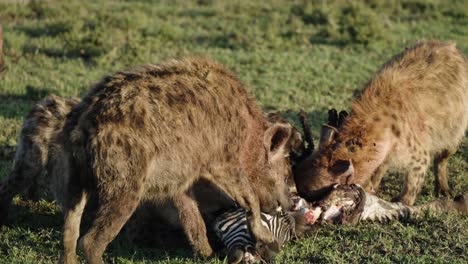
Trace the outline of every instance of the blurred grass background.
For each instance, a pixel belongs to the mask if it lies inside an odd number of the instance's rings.
[[[293,122],[297,122],[294,112],[304,108],[310,115],[314,136],[326,117],[326,110],[331,107],[347,109],[354,95],[382,64],[405,47],[421,40],[436,39],[453,41],[468,56],[468,0],[412,0],[390,1],[366,0],[359,1],[331,0],[294,1],[278,0],[250,1],[246,0],[230,1],[201,0],[197,1],[141,0],[116,1],[0,0],[0,22],[3,26],[6,70],[0,74],[0,145],[15,145],[23,117],[34,102],[51,93],[66,96],[80,96],[105,74],[147,63],[157,63],[167,59],[191,56],[207,56],[227,65],[248,85],[262,107],[268,110],[280,110]],[[362,223],[355,227],[339,226],[326,226],[318,229],[312,237],[290,244],[277,259],[282,263],[468,263],[468,220],[466,216],[439,216],[427,215],[424,219],[384,224]],[[0,230],[0,263],[55,263],[59,255],[62,217],[53,203],[45,200],[35,203],[17,198],[8,225]],[[184,250],[165,251],[131,245],[121,238],[113,242],[106,254],[106,261],[112,263],[167,263],[204,262],[191,258],[191,252]],[[458,153],[450,162],[451,183],[456,193],[468,191],[468,152],[466,138]],[[389,198],[397,193],[400,187],[397,174],[393,174],[382,186],[382,197]],[[432,189],[433,176],[430,172],[418,203],[434,199]],[[0,178],[5,178],[12,164],[10,160],[0,160]]]

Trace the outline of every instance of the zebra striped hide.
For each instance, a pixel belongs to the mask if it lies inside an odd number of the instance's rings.
[[[275,215],[271,215],[262,213],[262,224],[271,231],[276,240],[273,244],[267,245],[258,243],[252,234],[248,222],[247,213],[245,209],[241,208],[236,208],[221,215],[215,220],[214,229],[218,237],[225,247],[228,259],[228,263],[238,263],[242,262],[246,263],[265,262],[269,262],[273,261],[280,248],[295,235],[295,222],[293,217],[287,212],[279,212]]]
[[[418,217],[426,211],[431,211],[437,213],[451,213],[468,214],[468,200],[463,195],[457,196],[454,200],[444,199],[439,199],[435,201],[417,206],[409,206],[399,203],[388,202],[368,193],[360,185],[353,184],[349,185],[335,185],[329,193],[319,201],[310,203],[297,196],[291,197],[293,206],[286,212],[281,211],[275,216],[262,213],[262,222],[273,234],[277,241],[274,245],[259,245],[250,231],[246,211],[241,208],[234,209],[223,214],[216,219],[214,229],[226,249],[229,263],[239,263],[243,260],[246,264],[260,261],[267,262],[272,261],[283,245],[296,235],[300,236],[309,230],[311,226],[317,223],[330,222],[342,224],[347,223],[356,223],[360,221],[385,221],[413,217]]]

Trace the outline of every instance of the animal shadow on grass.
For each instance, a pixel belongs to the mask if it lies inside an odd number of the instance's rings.
[[[54,58],[60,58],[75,59],[79,58],[83,59],[86,65],[93,65],[93,59],[107,53],[111,48],[108,42],[104,43],[100,42],[98,37],[92,34],[82,35],[78,32],[74,34],[69,34],[65,35],[65,33],[69,33],[73,30],[71,24],[64,22],[57,22],[42,27],[32,26],[19,26],[14,28],[32,38],[40,38],[45,37],[56,38],[58,43],[62,43],[62,45],[54,46],[50,47],[50,46],[43,47],[32,43],[26,43],[22,48],[23,54],[35,54],[40,53],[46,56]]]
[[[0,227],[0,232],[8,232],[9,229],[19,230],[20,233],[27,233],[30,235],[20,235],[21,242],[17,242],[21,245],[28,247],[39,254],[45,256],[58,257],[57,249],[61,250],[61,245],[63,220],[63,216],[58,207],[53,203],[43,200],[36,202],[30,201],[20,198],[15,198],[10,208],[8,219],[4,228]],[[182,231],[172,229],[168,226],[159,226],[160,232],[166,228],[166,232],[150,233],[150,235],[157,236],[162,236],[156,244],[150,244],[132,243],[126,239],[124,232],[121,232],[115,240],[110,244],[108,249],[104,258],[105,263],[115,263],[117,259],[128,259],[134,261],[157,261],[166,260],[171,258],[184,259],[193,259],[193,255],[190,247]],[[84,216],[80,234],[83,235],[90,226],[90,216],[92,212],[87,211]],[[165,239],[174,241],[178,237],[180,242],[177,246],[173,245],[162,246]],[[7,246],[0,242],[0,252],[5,251]],[[17,231],[13,231],[11,235],[15,237]],[[149,233],[155,230],[148,230]]]
[[[15,198],[9,210],[8,218],[4,226],[0,228],[0,254],[8,255],[10,250],[15,247],[24,248],[28,248],[40,255],[53,257],[58,257],[57,249],[61,236],[61,228],[63,220],[60,213],[54,204],[45,202],[33,202]]]

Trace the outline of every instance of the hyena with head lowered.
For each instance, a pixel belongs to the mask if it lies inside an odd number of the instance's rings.
[[[52,185],[51,190],[60,205],[63,203],[64,192],[67,190],[68,174],[64,173],[67,166],[64,162],[63,145],[60,135],[65,121],[65,117],[78,102],[78,99],[68,99],[52,95],[42,100],[33,106],[29,114],[25,117],[18,141],[12,170],[6,182],[0,184],[0,225],[6,220],[9,206],[13,197],[31,187],[43,184],[48,186]]]
[[[386,170],[390,167],[402,169],[406,172],[406,178],[401,195],[396,199],[411,206],[421,189],[430,160],[434,156],[434,169],[436,176],[436,191],[446,195],[450,193],[447,176],[447,160],[455,152],[464,136],[468,122],[468,66],[465,58],[453,43],[423,42],[397,55],[384,65],[366,86],[359,97],[352,103],[352,112],[338,129],[328,126],[323,126],[319,150],[303,161],[295,170],[295,179],[299,193],[311,199],[316,199],[334,184],[347,184],[356,183],[365,186],[368,191],[377,188]]]
[[[86,260],[91,263],[100,263],[103,252],[132,214],[142,199],[172,199],[179,213],[179,218],[188,238],[197,252],[204,256],[212,255],[212,250],[207,239],[205,225],[190,189],[194,182],[203,179],[224,191],[240,205],[250,211],[252,231],[258,239],[267,243],[273,242],[272,236],[261,224],[260,211],[271,212],[280,205],[287,209],[289,203],[287,183],[290,169],[285,146],[291,135],[291,126],[278,123],[272,124],[267,121],[253,99],[248,95],[243,84],[229,71],[220,65],[203,59],[188,59],[157,65],[148,65],[135,72],[121,72],[106,78],[94,87],[72,111],[67,118],[64,130],[65,147],[70,163],[70,175],[69,186],[64,205],[65,218],[63,239],[64,249],[62,261],[66,263],[76,263],[76,249],[80,221],[87,199],[92,195],[98,198],[98,207],[90,228],[80,241]]]

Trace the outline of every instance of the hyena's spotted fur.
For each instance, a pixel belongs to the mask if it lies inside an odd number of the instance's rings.
[[[60,205],[62,204],[67,180],[67,174],[62,171],[66,171],[64,162],[63,145],[59,136],[63,126],[66,115],[71,111],[72,107],[78,103],[78,99],[68,99],[52,95],[33,105],[33,108],[25,118],[23,124],[19,137],[12,171],[6,181],[0,185],[0,224],[6,220],[8,212],[8,208],[13,197],[31,187],[36,188],[39,186],[54,186],[51,190]],[[54,174],[52,170],[59,172]]]
[[[352,105],[352,113],[345,120],[343,125],[334,133],[324,133],[325,137],[330,136],[329,140],[322,138],[319,150],[300,164],[295,171],[295,180],[300,193],[312,199],[336,183],[346,184],[357,183],[365,186],[367,190],[375,190],[379,185],[382,177],[389,167],[401,169],[406,172],[406,178],[401,195],[397,200],[409,205],[413,204],[421,188],[432,157],[434,160],[434,169],[436,176],[436,191],[445,194],[450,193],[447,176],[447,160],[456,150],[464,136],[468,122],[468,67],[464,55],[451,43],[425,42],[408,49],[392,58],[372,79]]]
[[[7,218],[8,208],[12,197],[28,189],[40,190],[42,194],[46,192],[53,195],[61,209],[65,194],[63,189],[67,184],[67,174],[62,172],[67,170],[63,153],[63,140],[59,136],[67,115],[78,102],[78,99],[69,99],[52,95],[35,104],[23,123],[22,133],[18,140],[18,146],[7,146],[0,149],[2,159],[8,160],[15,157],[15,152],[18,151],[17,157],[28,157],[26,162],[17,159],[14,163],[14,169],[7,180],[0,185],[0,223],[4,223]],[[130,241],[147,246],[171,247],[188,245],[178,216],[177,209],[171,201],[164,201],[145,199],[140,204],[130,220],[125,224],[125,235]],[[209,227],[219,213],[236,207],[235,202],[223,192],[205,180],[202,180],[194,184],[193,189],[200,211]],[[286,147],[290,151],[298,150],[302,141],[300,132],[295,127]],[[277,114],[269,113],[265,115],[270,123],[280,123],[290,125],[287,121],[281,118]],[[30,173],[25,176],[14,172],[22,171],[26,168],[31,168],[30,164],[34,164],[34,173]],[[295,186],[291,182],[289,186]],[[208,231],[209,235],[215,236]],[[154,236],[157,232],[158,236]]]
[[[212,250],[206,235],[206,227],[190,188],[198,180],[205,179],[224,191],[241,206],[250,210],[252,231],[258,239],[268,243],[273,241],[272,235],[260,223],[260,209],[271,211],[279,205],[288,206],[287,178],[290,172],[286,146],[291,134],[291,127],[283,124],[270,124],[236,77],[222,66],[206,60],[189,59],[158,65],[149,65],[138,71],[130,72],[121,72],[106,78],[92,89],[69,115],[64,130],[65,147],[70,163],[70,182],[65,202],[64,247],[63,262],[72,263],[76,262],[76,246],[79,233],[79,225],[83,210],[89,196],[94,194],[98,199],[98,208],[90,228],[80,241],[86,260],[91,263],[100,263],[104,251],[133,213],[140,201],[148,199],[173,201],[179,214],[179,220],[196,251],[204,256],[212,255]]]

